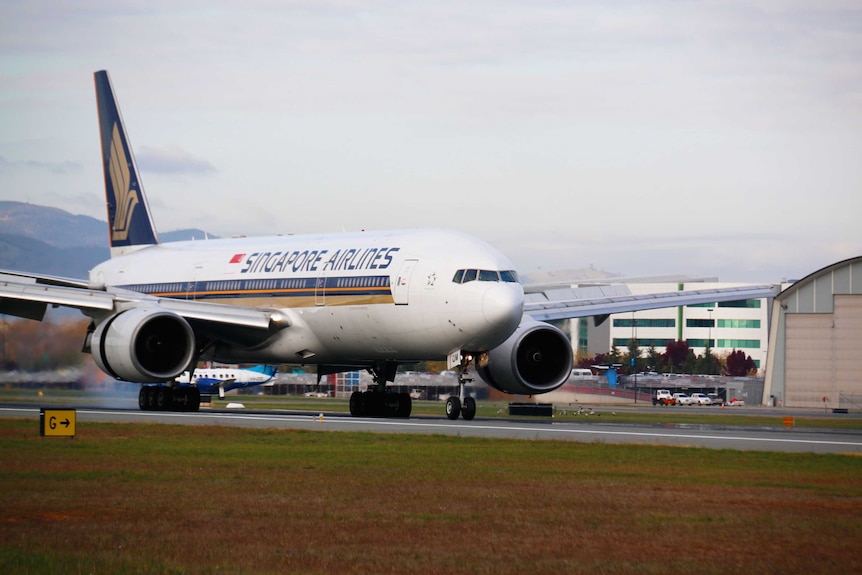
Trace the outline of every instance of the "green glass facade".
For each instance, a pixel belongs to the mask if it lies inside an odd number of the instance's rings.
[[[718,322],[718,328],[744,328],[759,329],[761,326],[761,321],[752,319],[720,319]]]
[[[743,349],[761,349],[761,341],[758,339],[717,339],[718,347],[724,348]]]
[[[628,318],[630,319],[613,319],[613,327],[618,328],[672,328],[676,327],[676,323],[675,319],[668,319],[640,318],[635,320]]]

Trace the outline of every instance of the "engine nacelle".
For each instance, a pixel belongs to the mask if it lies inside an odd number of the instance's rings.
[[[156,307],[144,307],[129,310],[112,316],[97,326],[90,339],[90,349],[97,366],[105,372],[119,379],[134,382],[151,383],[169,381],[187,369],[192,360],[195,349],[195,336],[190,326],[184,318],[172,312]]]
[[[505,393],[532,395],[550,392],[562,385],[568,378],[571,372],[573,361],[573,354],[569,338],[559,329],[554,326],[525,316],[515,332],[502,344],[488,353],[488,362],[477,368],[478,375],[489,385]]]

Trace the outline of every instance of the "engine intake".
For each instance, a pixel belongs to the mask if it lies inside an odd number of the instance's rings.
[[[486,383],[496,389],[506,393],[532,395],[550,392],[562,385],[567,380],[572,368],[573,354],[569,338],[559,329],[549,324],[537,321],[525,316],[515,332],[502,344],[489,352],[487,363],[477,367],[478,374]]]
[[[91,352],[96,363],[99,368],[119,379],[134,382],[151,383],[169,381],[187,369],[192,360],[195,348],[195,336],[190,326],[184,318],[172,312],[158,308],[146,307],[132,309],[112,316],[97,326],[91,337]]]

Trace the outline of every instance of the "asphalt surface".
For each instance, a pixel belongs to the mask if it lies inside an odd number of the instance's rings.
[[[461,420],[451,421],[443,417],[415,416],[408,419],[354,418],[342,413],[326,413],[235,410],[202,408],[198,413],[144,412],[134,409],[121,409],[63,406],[76,409],[78,431],[89,422],[132,422],[314,430],[319,431],[359,431],[385,433],[439,434],[453,436],[527,440],[551,440],[617,444],[669,445],[720,449],[823,453],[862,453],[862,432],[831,429],[756,427],[682,424],[668,425],[625,424],[600,421],[598,417],[562,422],[550,419],[506,418],[478,418],[469,422]],[[38,431],[39,406],[0,404],[0,418],[33,418],[34,431]]]

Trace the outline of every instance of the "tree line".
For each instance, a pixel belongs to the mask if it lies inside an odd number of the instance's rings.
[[[81,351],[89,320],[85,319],[40,322],[27,320],[12,319],[5,316],[0,316],[0,368],[4,371],[40,371],[80,366],[87,355]]]
[[[722,375],[736,377],[756,374],[757,366],[753,359],[741,350],[734,350],[729,353],[718,356],[707,347],[703,355],[696,355],[686,341],[675,341],[669,342],[664,353],[659,353],[654,346],[650,346],[644,353],[632,339],[626,351],[621,351],[615,346],[609,352],[578,358],[577,367],[589,369],[593,365],[605,365],[620,364],[620,373],[629,374],[648,372]]]

